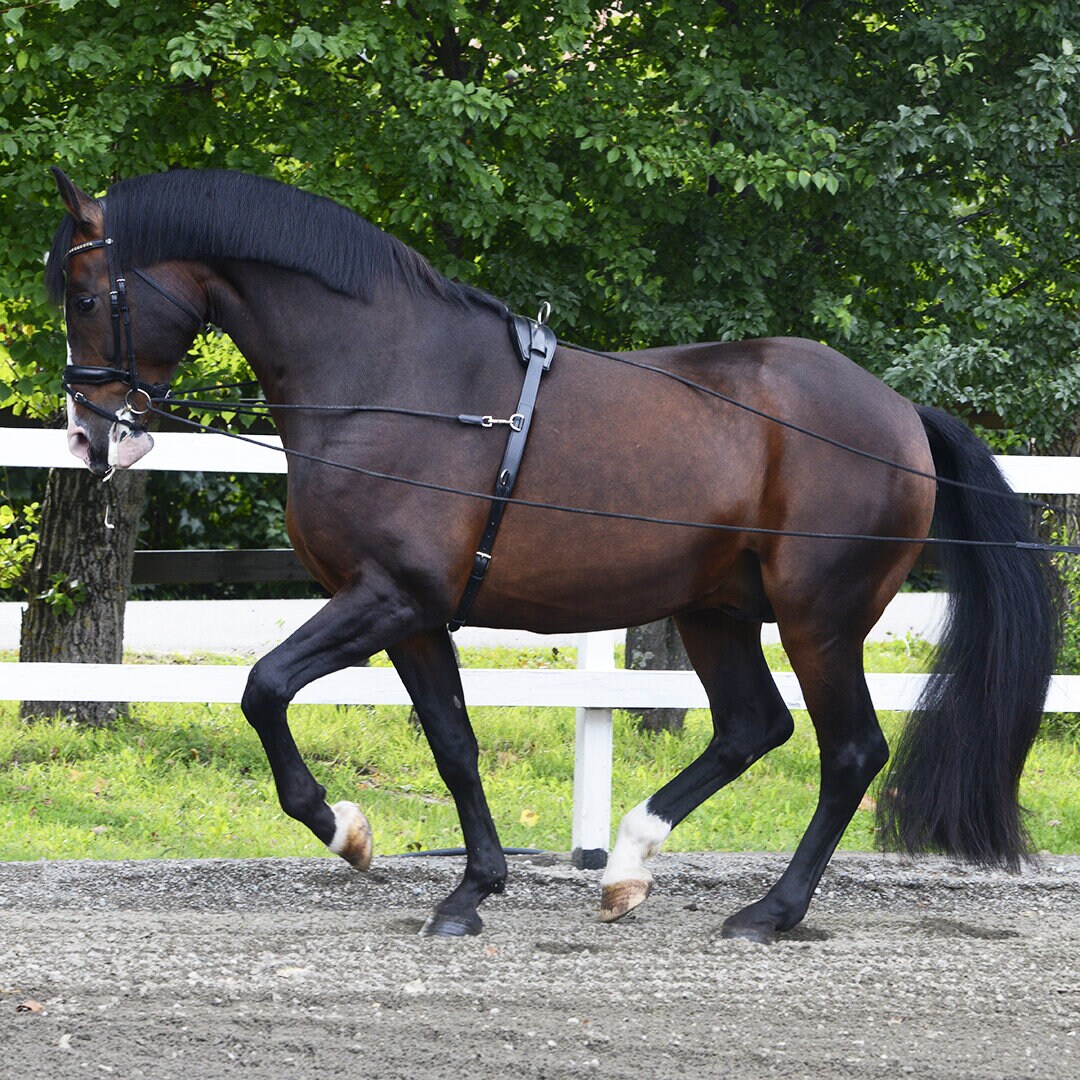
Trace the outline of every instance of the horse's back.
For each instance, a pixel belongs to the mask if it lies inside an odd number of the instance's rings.
[[[771,337],[742,341],[705,343],[650,349],[620,355],[654,366],[728,396],[740,404],[768,415],[759,418],[764,425],[776,420],[810,427],[815,418],[819,425],[838,425],[854,434],[864,433],[867,424],[885,424],[903,439],[921,428],[911,403],[845,355],[821,342],[799,337]],[[819,432],[836,438],[836,433]]]
[[[757,477],[756,492],[769,503],[805,504],[804,514],[817,504],[822,514],[836,508],[831,499],[820,502],[824,489],[842,496],[844,489],[860,484],[861,501],[872,514],[874,505],[925,493],[927,482],[909,471],[933,473],[933,464],[924,429],[913,404],[837,350],[807,338],[781,337],[667,347],[620,354],[632,363],[648,364],[673,376],[669,381],[685,390],[680,401],[681,415],[672,415],[673,425],[705,433],[698,442],[711,440],[716,450],[710,464],[723,475],[726,490],[732,491],[732,471]],[[654,380],[664,381],[664,376],[653,373]],[[686,384],[705,387],[704,393]]]

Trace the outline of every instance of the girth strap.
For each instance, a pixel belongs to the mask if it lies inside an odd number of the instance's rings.
[[[527,369],[514,419],[520,423],[511,423],[505,451],[500,465],[488,519],[475,554],[473,567],[454,616],[447,624],[451,633],[464,625],[487,572],[499,527],[507,505],[505,501],[512,493],[523,457],[542,375],[550,367],[557,344],[556,336],[548,326],[521,316],[511,316],[508,325],[510,337]]]

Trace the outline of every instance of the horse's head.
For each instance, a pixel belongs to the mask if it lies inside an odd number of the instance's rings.
[[[68,395],[68,436],[70,450],[96,475],[107,477],[115,467],[128,468],[154,446],[147,428],[153,400],[164,396],[175,369],[205,321],[206,297],[194,274],[179,263],[162,262],[149,269],[121,265],[120,246],[110,231],[106,201],[93,199],[78,189],[61,170],[52,170],[69,216],[58,231],[52,257],[64,260],[61,267],[50,266],[49,278],[55,284],[65,274],[62,285],[69,356],[63,382]]]

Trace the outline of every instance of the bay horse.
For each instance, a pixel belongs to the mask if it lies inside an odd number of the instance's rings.
[[[66,213],[46,265],[47,286],[67,314],[70,449],[98,476],[131,464],[152,447],[146,416],[204,324],[211,322],[230,334],[260,383],[289,456],[287,526],[298,556],[332,597],[311,620],[252,667],[241,708],[263,742],[283,809],[360,870],[371,861],[371,829],[352,802],[329,804],[291,737],[286,707],[303,685],[385,649],[408,691],[460,818],[467,854],[463,879],[426,920],[424,934],[456,936],[480,932],[479,903],[504,887],[508,868],[478,774],[478,754],[447,626],[474,570],[493,504],[506,512],[468,618],[476,625],[563,633],[619,628],[673,616],[710,702],[715,734],[700,756],[622,820],[602,879],[601,918],[617,920],[645,900],[653,879],[644,863],[693,809],[790,736],[794,723],[772,680],[759,642],[762,622],[775,622],[805,698],[820,748],[820,801],[789,865],[767,894],[726,919],[722,934],[766,942],[800,922],[834,848],[888,754],[862,671],[863,639],[903,583],[929,533],[964,542],[939,548],[952,588],[950,621],[926,695],[905,729],[880,796],[883,835],[905,851],[937,849],[979,862],[1016,867],[1026,848],[1016,795],[1055,659],[1057,611],[1047,555],[1031,548],[1029,510],[1013,498],[987,450],[956,418],[912,404],[836,351],[814,341],[782,338],[674,346],[607,355],[560,343],[540,386],[529,442],[512,495],[494,503],[457,492],[490,492],[507,444],[494,417],[513,428],[523,379],[504,303],[444,277],[407,246],[335,202],[260,177],[211,170],[177,171],[122,180],[97,201],[54,169]],[[489,423],[455,423],[481,410]],[[559,513],[553,504],[609,515]]]

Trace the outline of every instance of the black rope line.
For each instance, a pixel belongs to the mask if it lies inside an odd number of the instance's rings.
[[[221,412],[233,412],[256,416],[279,410],[290,411],[357,413],[367,412],[376,413],[385,413],[459,422],[468,422],[462,419],[465,414],[454,414],[392,406],[351,404],[339,405],[283,404],[271,403],[261,399],[242,399],[234,401],[213,401],[183,398],[179,399],[172,395],[153,399],[154,403],[178,404],[187,408]]]
[[[660,375],[758,417],[846,452],[918,477],[934,480],[938,483],[999,498],[1011,498],[1034,508],[1064,513],[1073,513],[1069,508],[1040,500],[1027,498],[1011,491],[1004,492],[926,472],[859,448],[778,417],[665,369],[626,357],[570,343],[559,342],[566,347],[628,366]]]
[[[300,459],[340,469],[372,479],[382,480],[431,491],[490,502],[497,501],[513,506],[608,519],[729,533],[811,539],[867,541],[906,544],[1009,548],[1080,555],[1080,546],[1056,545],[1034,542],[909,537],[774,529],[759,527],[692,521],[597,509],[505,496],[493,496],[491,492],[479,492],[397,475],[342,462],[272,444],[185,418],[172,416],[175,422],[200,430],[211,432]],[[151,404],[150,412],[166,418],[171,414]]]
[[[258,381],[254,379],[248,379],[225,383],[220,383],[193,387],[180,391],[171,392],[166,400],[175,401],[180,404],[186,403],[185,400],[192,395],[251,386],[258,387]],[[253,402],[264,399],[249,399]]]

